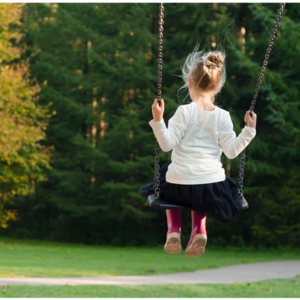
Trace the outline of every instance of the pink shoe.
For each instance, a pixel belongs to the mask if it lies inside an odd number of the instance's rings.
[[[168,227],[167,238],[164,248],[165,253],[175,254],[179,254],[182,250],[181,237],[181,211],[177,210],[166,210]]]
[[[185,253],[186,256],[191,257],[197,257],[203,254],[205,250],[205,247],[207,243],[206,222],[206,216],[199,215],[199,214],[194,211],[191,212],[192,220],[192,228],[190,240],[187,246]]]

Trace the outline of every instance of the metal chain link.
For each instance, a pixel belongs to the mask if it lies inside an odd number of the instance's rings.
[[[251,114],[252,117],[252,111],[254,111],[254,107],[256,103],[261,86],[262,82],[266,69],[274,41],[276,36],[277,30],[279,26],[279,22],[285,6],[285,3],[281,3],[278,12],[272,33],[270,37],[270,41],[268,45],[260,74],[253,98],[249,110],[251,110],[250,114]],[[241,154],[240,167],[238,177],[238,192],[241,199],[243,198],[243,185],[244,173],[245,157],[245,153],[246,149],[244,149]]]
[[[163,33],[164,27],[163,29],[164,22],[163,20],[164,16],[163,11],[164,13],[164,7],[162,2],[160,5],[159,12],[159,16],[158,14],[159,19],[158,23],[159,25],[158,30],[158,74],[157,95],[158,102],[160,105],[162,94],[162,67],[163,59],[162,61],[163,55]],[[154,169],[155,169],[154,173],[155,177],[154,181],[155,185],[154,186],[155,198],[158,199],[159,197],[160,191],[160,187],[159,189],[160,184],[159,177],[160,177],[159,152],[159,144],[156,138],[155,140],[155,162]]]

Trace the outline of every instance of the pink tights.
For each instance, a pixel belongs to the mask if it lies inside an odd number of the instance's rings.
[[[192,226],[190,239],[188,244],[187,247],[188,248],[192,242],[195,235],[198,234],[203,234],[207,235],[206,228],[206,218],[208,217],[199,214],[194,211],[191,212],[192,222]]]
[[[192,224],[191,235],[190,240],[187,247],[192,243],[193,239],[196,234],[207,234],[206,231],[206,216],[201,215],[195,212],[196,211],[191,211]],[[181,211],[177,210],[166,210],[167,218],[168,230],[167,234],[173,233],[174,232],[181,233]]]
[[[181,232],[181,211],[177,210],[166,210],[167,218],[168,231],[167,234],[169,234],[175,232],[180,234]]]

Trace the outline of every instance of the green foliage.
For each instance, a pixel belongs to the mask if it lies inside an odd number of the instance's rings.
[[[250,209],[243,219],[244,225],[248,225],[248,240],[254,240],[259,244],[274,245],[282,243],[299,244],[300,191],[298,183],[300,174],[298,166],[299,156],[299,126],[298,67],[295,63],[297,51],[300,25],[294,14],[292,19],[289,15],[294,6],[287,5],[280,23],[278,35],[275,40],[270,59],[256,108],[258,118],[257,135],[247,151],[247,161],[245,177],[246,188],[245,193],[250,203]],[[244,20],[241,24],[246,29],[245,53],[241,53],[233,43],[229,44],[230,52],[235,57],[232,68],[239,86],[246,86],[246,89],[236,88],[243,103],[246,95],[249,100],[253,91],[247,92],[247,83],[256,81],[257,73],[266,49],[273,25],[278,5],[270,5],[252,4],[247,7],[251,13],[252,18]],[[233,110],[238,112],[238,102]],[[242,63],[243,74],[239,71]],[[244,114],[241,110],[240,115]]]
[[[151,210],[146,205],[146,200],[138,194],[138,187],[153,180],[154,136],[148,123],[151,118],[151,105],[156,94],[157,52],[157,4],[26,4],[23,14],[23,42],[26,46],[23,58],[31,57],[30,64],[31,74],[41,84],[40,103],[46,105],[52,101],[53,116],[47,129],[47,140],[44,146],[55,146],[55,151],[51,163],[52,169],[47,172],[48,181],[37,185],[35,196],[28,197],[27,202],[19,202],[17,209],[22,218],[3,233],[23,237],[30,237],[99,244],[131,245],[164,243],[166,226],[165,213]],[[247,149],[244,194],[250,205],[250,209],[242,213],[237,222],[228,227],[208,218],[208,233],[213,244],[225,244],[276,246],[283,244],[300,245],[299,138],[299,78],[297,55],[300,46],[299,31],[299,9],[297,4],[288,4],[284,11],[256,107],[258,118],[257,135]],[[224,49],[227,56],[227,81],[216,102],[221,107],[231,112],[235,130],[238,135],[243,125],[243,118],[250,105],[279,4],[226,4],[166,3],[165,10],[163,93],[166,104],[165,121],[169,119],[182,101],[177,99],[177,91],[182,84],[181,79],[171,74],[180,75],[180,65],[197,42],[201,41],[200,47],[208,49]],[[236,180],[240,159],[229,160],[223,156],[222,161],[229,175]],[[189,238],[190,219],[184,215],[183,226],[183,242]],[[170,153],[160,153],[161,165],[170,160]],[[186,95],[180,94],[180,100]]]

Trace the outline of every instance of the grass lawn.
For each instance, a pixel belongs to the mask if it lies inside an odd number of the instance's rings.
[[[73,244],[67,244],[29,240],[19,240],[7,238],[0,238],[0,277],[11,277],[15,276],[38,277],[89,276],[137,275],[163,274],[214,268],[245,263],[300,259],[300,250],[288,251],[277,250],[269,251],[254,251],[250,249],[247,251],[241,251],[238,249],[226,249],[214,250],[210,249],[208,244],[206,252],[203,256],[196,258],[189,258],[184,255],[184,251],[178,255],[172,255],[164,253],[163,248],[129,247],[124,248],[118,247],[92,246]],[[93,289],[101,289],[97,287]],[[118,289],[115,287],[111,289]]]
[[[24,285],[16,286],[12,285],[8,286],[2,286],[0,289],[0,298],[11,297],[19,298],[34,297],[38,297],[43,298],[47,297],[54,298],[87,298],[89,297],[104,298],[116,297],[121,298],[144,298],[148,297],[157,298],[161,297],[166,298],[192,297],[203,298],[217,297],[242,298],[248,297],[253,298],[283,298],[285,297],[300,298],[300,287],[299,289],[300,276],[292,279],[268,280],[254,283],[232,284],[206,284],[184,285],[159,285],[137,286],[98,286],[94,285],[80,286],[34,286]]]

